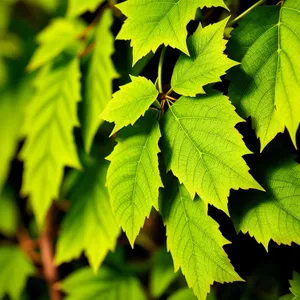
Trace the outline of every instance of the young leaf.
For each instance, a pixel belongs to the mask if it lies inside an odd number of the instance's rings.
[[[300,120],[300,104],[299,100],[300,88],[300,65],[299,61],[300,43],[300,26],[299,28],[300,1],[286,0],[282,6],[272,6],[258,7],[244,19],[232,34],[232,38],[228,48],[230,55],[233,59],[241,61],[241,68],[234,69],[231,74],[232,83],[230,89],[230,96],[233,102],[245,117],[251,116],[253,126],[260,141],[262,150],[279,132],[284,132],[284,126],[288,129],[292,140],[296,148],[296,134]]]
[[[35,52],[29,63],[28,68],[31,71],[36,69],[44,65],[56,57],[60,54],[65,50],[70,48],[70,51],[75,50],[79,51],[81,45],[78,39],[78,34],[82,31],[84,27],[81,23],[66,19],[62,18],[57,18],[52,21],[52,23],[37,36],[37,41],[40,46],[38,48]]]
[[[26,117],[27,139],[21,153],[21,157],[24,161],[24,169],[22,191],[23,195],[29,195],[31,200],[32,207],[38,224],[42,225],[44,219],[53,199],[57,198],[65,166],[80,168],[80,162],[79,162],[73,136],[73,127],[79,125],[77,117],[77,103],[80,99],[80,76],[79,61],[76,57],[75,59],[62,60],[49,64],[42,68],[36,80],[36,85],[37,91],[28,108]]]
[[[1,234],[2,234],[9,237],[13,237],[16,235],[18,224],[19,226],[19,213],[15,197],[14,198],[13,192],[8,189],[4,189],[2,193],[0,193],[0,230]]]
[[[197,300],[197,298],[194,294],[193,291],[189,288],[183,288],[179,290],[178,290],[169,297],[168,296],[168,300]]]
[[[63,263],[79,257],[82,251],[84,251],[94,272],[96,273],[107,254],[109,250],[114,250],[118,236],[120,231],[113,214],[109,200],[108,193],[105,187],[105,183],[107,166],[107,162],[99,162],[85,170],[77,180],[74,185],[75,187],[69,198],[71,201],[71,208],[63,222],[62,226],[62,230],[59,235],[55,260],[57,264]]]
[[[234,108],[225,96],[218,92],[212,91],[208,95],[200,96],[196,98],[181,97],[170,108],[164,117],[162,125],[162,131],[164,150],[164,154],[167,165],[167,169],[172,171],[186,187],[193,198],[195,193],[199,194],[205,202],[212,204],[228,214],[228,209],[227,204],[230,189],[248,188],[261,189],[259,185],[251,176],[248,172],[249,169],[242,157],[243,155],[251,153],[244,144],[241,136],[235,128],[235,125],[243,120],[235,113]]]
[[[86,152],[89,152],[92,144],[93,139],[101,122],[103,122],[99,116],[103,111],[112,96],[112,80],[118,77],[118,75],[114,67],[111,57],[114,51],[114,39],[110,29],[113,21],[112,12],[106,9],[102,16],[96,31],[96,36],[95,47],[89,67],[86,85],[86,97],[83,98],[83,118],[82,129]]]
[[[194,18],[196,11],[198,7],[204,7],[219,6],[227,8],[222,0],[176,0],[160,2],[160,1],[145,0],[142,4],[140,0],[128,0],[116,6],[129,18],[125,22],[117,38],[127,40],[131,40],[131,45],[133,48],[133,61],[134,65],[140,59],[151,51],[155,52],[160,45],[164,44],[180,50],[188,55],[189,53],[186,43],[187,32],[186,27],[189,21]]]
[[[75,17],[80,15],[87,11],[93,12],[105,1],[103,0],[83,0],[85,1],[79,0],[68,0],[68,10],[67,15],[71,17]]]
[[[117,137],[117,145],[111,154],[107,159],[111,161],[108,171],[107,178],[107,184],[114,213],[121,226],[126,233],[132,247],[141,227],[143,226],[145,217],[149,216],[153,204],[157,209],[158,203],[158,199],[159,187],[162,187],[158,166],[158,159],[157,155],[159,151],[158,144],[160,137],[160,132],[157,120],[157,113],[153,111],[148,111],[145,116],[138,121],[135,125],[122,129]]]
[[[180,267],[185,276],[189,287],[191,286],[198,299],[205,299],[210,290],[210,286],[215,281],[222,283],[227,282],[238,281],[242,280],[231,265],[223,246],[229,242],[223,237],[218,228],[218,224],[211,218],[207,214],[206,204],[198,197],[193,201],[184,185],[179,185],[177,181],[170,183],[170,189],[166,192],[165,196],[162,200],[162,214],[167,232],[167,245],[172,255],[176,272]]]
[[[188,40],[188,47],[190,51],[190,56],[183,54],[180,56],[175,66],[172,77],[171,85],[174,91],[181,95],[190,96],[196,96],[196,94],[205,93],[203,86],[204,86],[210,83],[221,81],[220,76],[224,75],[226,71],[237,64],[237,63],[229,59],[224,54],[225,46],[227,42],[223,39],[223,35],[228,19],[222,21],[202,28],[201,23],[197,30]]]
[[[15,246],[1,246],[0,249],[0,299],[3,299],[6,294],[8,294],[12,300],[19,300],[23,289],[24,289],[26,284],[27,278],[35,273],[34,267],[30,261],[20,249]]]
[[[151,295],[156,299],[161,297],[165,293],[167,289],[174,280],[178,277],[179,273],[175,273],[174,270],[172,258],[165,248],[159,248],[155,253],[153,257],[153,264],[152,271],[150,277],[150,285]]]
[[[103,299],[115,299],[146,300],[146,297],[139,281],[135,277],[112,270],[106,267],[102,267],[96,276],[89,268],[83,268],[67,277],[61,284],[62,290],[68,295],[64,300],[79,300],[86,299],[84,300]]]
[[[231,213],[233,221],[237,230],[245,233],[248,232],[252,236],[267,249],[270,240],[273,239],[276,243],[289,245],[293,242],[300,244],[300,208],[299,204],[300,188],[300,165],[290,160],[279,166],[273,167],[269,170],[265,171],[264,178],[267,193],[252,191],[247,192],[245,197],[240,201],[238,205],[232,205]]]
[[[294,296],[293,300],[300,300],[300,274],[296,272],[294,272],[293,275],[293,280],[290,280],[290,284],[291,286],[290,290],[293,294],[295,297]]]
[[[120,87],[120,90],[113,94],[113,98],[108,104],[103,112],[101,116],[104,120],[116,123],[112,133],[113,134],[123,127],[129,125],[129,124],[133,125],[137,121],[141,115],[144,115],[147,110],[150,106],[156,99],[159,93],[152,82],[144,77],[137,77],[131,76],[131,83],[125,85]]]

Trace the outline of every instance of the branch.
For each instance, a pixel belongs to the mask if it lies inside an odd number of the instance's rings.
[[[53,237],[54,217],[54,204],[49,211],[46,219],[45,226],[44,230],[41,235],[39,241],[41,256],[41,260],[43,268],[43,273],[48,285],[50,297],[51,300],[61,300],[62,298],[60,292],[55,285],[59,279],[58,271],[56,266],[54,262]]]

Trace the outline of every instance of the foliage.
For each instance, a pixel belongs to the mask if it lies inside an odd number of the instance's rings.
[[[0,299],[75,299],[171,299],[299,299],[300,193],[299,141],[300,105],[300,2],[296,0],[260,0],[252,5],[239,0],[173,0],[167,1],[141,0],[62,0],[2,0],[0,4],[0,139]]]

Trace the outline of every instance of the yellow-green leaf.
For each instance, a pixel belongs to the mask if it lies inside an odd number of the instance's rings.
[[[248,233],[252,236],[267,249],[271,239],[277,243],[290,245],[294,242],[300,245],[300,207],[299,203],[300,191],[300,165],[290,159],[288,161],[262,171],[263,176],[264,186],[267,192],[249,191],[244,193],[243,199],[237,204],[233,205],[230,211],[234,223],[237,230]]]
[[[188,40],[188,45],[190,56],[183,54],[180,56],[175,66],[172,77],[171,86],[176,93],[187,96],[194,96],[205,93],[203,86],[212,83],[221,81],[220,76],[224,75],[226,71],[237,64],[237,63],[227,58],[227,56],[223,53],[227,42],[223,39],[223,35],[228,19],[222,21],[202,28],[201,23],[197,30]]]
[[[228,214],[228,208],[227,206],[230,189],[247,189],[251,188],[256,189],[262,189],[259,185],[248,172],[249,168],[241,156],[251,153],[244,144],[242,137],[235,128],[236,124],[243,121],[235,112],[233,107],[227,97],[218,92],[211,91],[206,95],[195,98],[181,97],[170,107],[163,120],[162,127],[163,147],[163,152],[167,165],[168,170],[171,170],[187,188],[193,198],[196,193],[201,196],[205,203],[210,203]]]
[[[116,123],[112,133],[113,134],[123,127],[130,124],[132,125],[138,120],[140,116],[144,115],[147,110],[150,106],[156,99],[159,93],[152,82],[144,77],[137,77],[131,76],[131,81],[130,83],[120,87],[120,90],[114,93],[112,100],[108,104],[103,112],[101,116],[104,120]]]
[[[68,16],[75,17],[80,15],[86,12],[87,11],[93,12],[106,0],[68,0],[68,13],[67,11]]]
[[[84,251],[94,272],[96,273],[108,252],[114,250],[120,230],[112,211],[107,189],[105,187],[106,173],[108,162],[102,161],[92,166],[88,167],[85,171],[81,173],[76,181],[69,197],[71,201],[71,209],[67,214],[62,224],[62,229],[59,235],[55,262],[59,264],[78,258],[81,254]]]
[[[280,6],[266,6],[257,8],[242,20],[237,29],[233,31],[231,41],[228,48],[231,57],[236,60],[241,61],[241,67],[233,70],[231,76],[232,84],[230,90],[230,96],[233,102],[244,116],[251,116],[252,124],[256,131],[257,136],[260,140],[262,149],[280,132],[287,128],[296,148],[296,134],[300,120],[300,103],[299,99],[300,89],[300,63],[299,59],[300,47],[300,29],[299,25],[300,11],[300,1],[287,0]]]
[[[141,0],[127,0],[117,6],[127,18],[118,36],[119,39],[130,40],[133,48],[133,61],[134,65],[140,59],[151,51],[155,52],[160,45],[164,44],[180,50],[188,55],[189,53],[186,42],[187,32],[186,27],[189,21],[195,17],[197,8],[216,6],[227,7],[222,0],[182,0],[162,1],[145,0],[141,2]]]
[[[18,247],[14,246],[1,246],[0,249],[0,299],[4,299],[4,295],[9,295],[12,300],[19,300],[22,292],[25,287],[28,277],[35,274],[34,267],[31,262],[26,256]]]
[[[205,299],[210,290],[210,287],[214,281],[222,283],[227,282],[240,281],[242,280],[234,270],[223,248],[228,242],[222,235],[218,228],[218,224],[211,218],[207,214],[206,204],[198,197],[193,201],[189,193],[183,185],[179,185],[177,179],[173,182],[169,184],[162,200],[161,209],[167,233],[167,246],[173,258],[175,271],[181,268],[189,287],[191,287],[198,299]]]
[[[90,63],[86,83],[86,89],[85,96],[83,99],[83,116],[82,129],[86,152],[89,152],[95,135],[99,126],[103,121],[100,116],[112,96],[112,80],[118,77],[118,75],[114,67],[111,57],[114,51],[114,38],[110,30],[113,20],[112,11],[106,10],[103,14],[96,30],[95,42],[95,46]]]
[[[157,113],[153,111],[148,111],[146,115],[137,122],[134,126],[126,127],[119,132],[117,139],[118,143],[111,154],[107,159],[111,161],[108,171],[107,178],[107,185],[109,192],[113,210],[117,220],[126,233],[132,247],[141,227],[143,226],[145,218],[149,216],[152,206],[158,207],[158,203],[159,189],[162,185],[159,172],[157,155],[159,151],[158,144],[160,137],[160,132],[157,120]]]
[[[79,22],[62,18],[57,18],[52,21],[49,26],[40,33],[37,37],[37,41],[39,46],[35,52],[29,63],[28,68],[31,71],[36,69],[44,65],[56,57],[60,54],[65,50],[69,50],[71,54],[73,52],[78,52],[81,48],[81,44],[78,38],[78,36],[85,26]]]
[[[77,117],[77,103],[80,99],[80,72],[78,59],[64,59],[60,57],[56,61],[42,68],[36,79],[35,85],[37,90],[27,109],[26,116],[26,127],[27,139],[21,153],[21,157],[24,161],[24,169],[22,191],[22,195],[28,195],[35,215],[38,223],[41,226],[49,207],[54,199],[58,197],[65,166],[77,168],[81,167],[77,154],[76,147],[73,135],[73,127],[79,125]]]

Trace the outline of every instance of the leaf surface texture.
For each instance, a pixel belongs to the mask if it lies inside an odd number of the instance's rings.
[[[241,67],[234,70],[231,75],[230,98],[245,117],[251,116],[253,126],[260,141],[262,149],[280,132],[287,128],[293,142],[296,147],[296,134],[300,120],[300,103],[299,99],[300,89],[300,64],[299,60],[300,46],[300,28],[299,24],[300,12],[300,1],[286,0],[282,6],[272,6],[258,7],[246,17],[232,34],[232,38],[228,48],[231,57],[236,60],[241,61]]]
[[[241,136],[234,127],[238,123],[242,120],[235,112],[227,97],[213,90],[209,94],[195,98],[182,97],[173,104],[165,115],[162,123],[163,151],[168,170],[172,170],[175,176],[178,177],[180,182],[184,183],[193,198],[196,193],[201,196],[203,200],[228,213],[227,203],[230,189],[247,189],[251,188],[258,189],[262,189],[259,185],[251,176],[248,172],[249,168],[241,156],[251,153],[244,144]]]
[[[223,38],[223,35],[228,19],[222,21],[202,28],[201,23],[197,30],[188,40],[188,45],[190,56],[183,54],[179,57],[174,69],[171,82],[171,86],[176,93],[187,96],[194,96],[205,93],[203,86],[212,83],[221,81],[220,76],[224,75],[226,71],[237,64],[237,63],[228,58],[224,53],[226,42]]]
[[[172,255],[176,272],[180,267],[190,288],[191,287],[198,299],[205,299],[210,290],[210,286],[216,281],[221,283],[237,281],[241,280],[231,264],[223,247],[228,241],[223,237],[218,228],[218,224],[211,218],[207,214],[207,209],[205,204],[200,198],[192,199],[184,186],[175,182],[165,194],[162,206],[162,214],[167,233],[167,246]]]
[[[189,53],[186,42],[187,32],[186,27],[189,21],[193,19],[196,13],[197,8],[216,6],[227,7],[222,0],[173,0],[169,1],[149,0],[127,0],[117,6],[127,18],[118,36],[119,39],[130,40],[133,48],[133,60],[134,64],[140,59],[151,51],[155,52],[160,45],[164,44],[180,50],[188,55]]]
[[[132,247],[140,229],[144,223],[145,217],[149,216],[152,206],[158,207],[158,203],[159,189],[162,185],[158,167],[158,142],[160,138],[160,130],[157,120],[157,112],[150,111],[134,125],[123,129],[122,128],[117,137],[118,143],[111,154],[107,159],[111,161],[108,171],[107,179],[107,183],[113,210],[118,221],[126,233]]]

